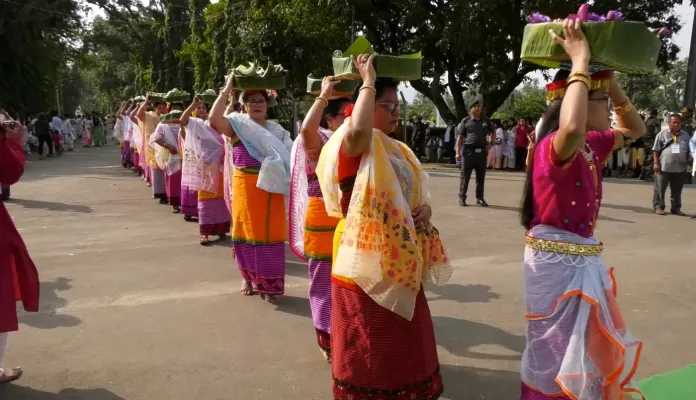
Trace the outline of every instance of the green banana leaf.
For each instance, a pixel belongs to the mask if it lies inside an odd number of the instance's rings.
[[[605,65],[617,71],[633,74],[650,74],[655,72],[656,64],[661,45],[660,39],[641,22],[606,21],[608,22],[586,22],[582,24],[582,29],[589,43],[591,55],[591,62]],[[523,37],[521,59],[525,61],[549,68],[558,68],[561,63],[570,61],[567,54],[549,35],[549,29],[553,29],[558,35],[562,35],[562,23],[539,23],[526,25]]]
[[[147,94],[149,96],[151,105],[152,104],[160,103],[164,103],[166,102],[164,93],[152,92],[151,92]]]
[[[342,80],[334,86],[334,93],[352,94],[357,86],[358,86],[359,82],[354,80]],[[315,95],[319,95],[321,91],[321,87],[323,79],[321,78],[315,78],[310,74],[307,78],[307,92]]]
[[[181,103],[190,101],[191,97],[189,93],[175,88],[166,93],[164,97],[165,100],[170,103]]]
[[[233,75],[234,73],[235,88],[243,90],[262,89],[282,89],[286,87],[285,77],[288,73],[281,65],[275,65],[269,61],[266,68],[260,67],[258,62],[248,63],[248,65],[241,65],[232,70]]]
[[[422,57],[421,52],[411,54],[398,56],[386,55],[376,55],[374,61],[374,66],[377,77],[382,77],[400,80],[417,80],[421,78]],[[334,77],[341,79],[359,79],[360,76],[352,61],[359,55],[367,53],[375,53],[368,40],[360,35],[354,42],[345,52],[335,51],[332,58],[334,73]]]
[[[280,89],[284,89],[286,86],[285,76],[265,78],[256,76],[252,77],[239,76],[235,75],[234,79],[235,83],[235,89],[244,90],[257,90],[270,89],[275,90]]]
[[[218,94],[212,89],[208,89],[197,95],[201,98],[202,102],[206,104],[211,105],[214,103],[218,96]]]
[[[176,120],[180,119],[183,114],[183,112],[178,110],[176,110],[169,113],[161,115],[160,118],[160,122],[171,120]]]

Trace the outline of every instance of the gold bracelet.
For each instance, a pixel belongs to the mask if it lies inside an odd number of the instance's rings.
[[[569,80],[575,77],[581,77],[586,79],[589,81],[593,80],[592,79],[590,74],[586,72],[574,72],[569,75]]]
[[[573,83],[577,82],[581,82],[584,83],[588,90],[590,89],[591,85],[590,80],[584,77],[579,76],[575,76],[573,77],[568,79],[567,87],[568,87]]]
[[[369,89],[373,91],[376,96],[377,90],[372,86],[368,86],[364,85],[360,88],[360,92],[361,92],[365,89]]]
[[[320,100],[324,102],[325,103],[324,107],[327,107],[329,104],[329,100],[324,97],[319,96],[319,97],[316,98],[315,101],[318,100]]]
[[[634,107],[630,99],[627,99],[624,103],[620,105],[613,108],[613,110],[616,114],[618,116],[623,116],[628,113],[634,110]]]

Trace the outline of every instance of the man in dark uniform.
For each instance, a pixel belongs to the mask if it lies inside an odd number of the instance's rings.
[[[640,179],[650,182],[653,182],[653,153],[652,149],[657,135],[661,130],[661,124],[657,117],[658,117],[658,109],[652,109],[648,118],[645,120],[646,130],[643,140],[645,151],[645,157],[641,174]]]
[[[463,119],[457,128],[456,157],[458,160],[463,156],[460,179],[460,183],[459,202],[460,206],[467,207],[466,200],[469,183],[473,170],[476,174],[476,202],[478,206],[487,207],[488,205],[484,199],[484,187],[487,162],[487,155],[489,146],[488,139],[488,134],[494,132],[493,126],[488,119],[482,117],[482,107],[481,102],[477,101],[470,108],[470,117]]]

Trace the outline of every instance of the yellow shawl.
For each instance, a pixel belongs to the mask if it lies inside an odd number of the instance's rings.
[[[433,228],[429,234],[416,234],[411,211],[422,205],[430,204],[429,177],[414,154],[405,144],[390,138],[382,132],[374,129],[370,148],[363,154],[355,183],[337,256],[333,263],[332,275],[352,280],[376,302],[408,320],[412,319],[417,295],[424,280],[444,284],[451,275],[451,267],[437,230]],[[338,158],[339,150],[348,130],[350,119],[347,119],[323,147],[316,170],[328,215],[342,218],[341,193],[338,183]]]

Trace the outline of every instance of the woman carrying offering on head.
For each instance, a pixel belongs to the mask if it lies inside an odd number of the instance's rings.
[[[334,88],[339,81],[332,81],[327,77],[322,82],[321,92],[305,117],[300,130],[301,135],[294,143],[291,157],[292,165],[290,199],[290,241],[293,252],[299,257],[308,261],[310,282],[309,293],[310,304],[319,347],[325,359],[330,362],[331,358],[330,340],[331,324],[331,271],[334,231],[340,219],[328,216],[316,172],[316,168],[322,148],[331,135],[343,124],[346,109],[350,104],[348,97],[334,96]]]
[[[182,136],[184,136],[184,158],[182,184],[182,200],[184,188],[195,191],[196,214],[200,228],[200,245],[208,245],[212,243],[208,236],[217,235],[221,241],[226,239],[231,227],[231,216],[224,197],[224,182],[223,167],[225,155],[224,139],[221,134],[211,128],[208,122],[208,105],[202,102],[200,96],[196,96],[191,104],[185,111],[180,120],[182,127]],[[190,117],[194,112],[196,117]]]
[[[354,60],[363,82],[350,117],[331,137],[322,149],[316,172],[329,216],[342,218],[335,231],[331,288],[332,306],[331,346],[334,399],[438,399],[443,389],[431,316],[421,283],[431,279],[440,283],[448,279],[451,272],[438,232],[432,225],[428,177],[414,154],[405,144],[390,138],[398,123],[399,102],[397,92],[397,81],[377,77],[373,66],[374,54],[361,54]]]
[[[266,90],[246,90],[242,92],[241,99],[245,114],[235,112],[225,115],[225,104],[234,87],[234,74],[230,74],[224,88],[220,93],[209,114],[209,121],[212,128],[224,135],[232,142],[232,153],[233,171],[230,179],[232,204],[232,235],[234,256],[243,279],[241,293],[247,297],[259,293],[262,298],[273,304],[278,304],[279,298],[284,292],[285,262],[285,242],[287,238],[287,229],[284,197],[289,193],[290,155],[292,144],[289,133],[278,124],[267,119],[268,95]]]
[[[589,74],[590,49],[581,28],[581,20],[565,19],[563,23],[563,38],[550,31],[555,41],[562,46],[572,62],[572,71],[559,71],[553,83],[547,85],[549,105],[537,130],[536,141],[527,171],[527,179],[521,211],[521,221],[526,230],[525,279],[527,342],[522,361],[522,399],[612,399],[643,398],[631,378],[636,370],[642,344],[627,330],[616,300],[617,288],[612,268],[607,268],[601,256],[603,245],[594,235],[602,197],[601,166],[616,148],[623,146],[624,141],[641,137],[645,131],[643,121],[614,78],[611,70]],[[610,129],[610,100],[618,121],[616,129]]]
[[[179,121],[184,108],[183,103],[178,101],[168,104],[168,114],[160,116],[161,122],[157,125],[148,142],[151,148],[155,150],[155,156],[158,166],[164,173],[165,186],[167,199],[169,204],[172,208],[172,213],[177,214],[181,212],[180,206],[181,202],[181,181],[182,177],[181,166],[182,165],[179,144],[179,132],[181,128]],[[172,93],[175,89],[167,94]]]

